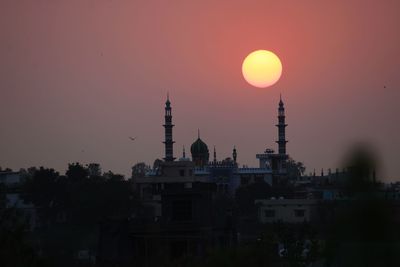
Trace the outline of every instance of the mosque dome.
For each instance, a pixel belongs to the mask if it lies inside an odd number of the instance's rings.
[[[203,142],[198,136],[198,139],[191,145],[191,149],[192,159],[196,164],[196,166],[203,166],[207,164],[209,159],[209,152],[208,147],[205,142]]]
[[[191,153],[194,154],[200,154],[209,153],[208,147],[199,137],[191,146]]]

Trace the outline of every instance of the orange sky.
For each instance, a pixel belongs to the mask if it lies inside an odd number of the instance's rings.
[[[143,1],[18,1],[6,0],[0,2],[0,87],[1,93],[0,120],[3,126],[0,135],[0,166],[15,168],[44,165],[64,171],[70,161],[99,162],[103,169],[128,174],[132,165],[139,161],[153,162],[155,158],[163,156],[163,111],[166,93],[170,91],[174,123],[175,155],[180,156],[182,144],[189,148],[200,128],[202,138],[210,147],[216,145],[219,158],[230,156],[234,144],[238,150],[238,159],[241,164],[257,166],[255,155],[268,147],[275,148],[277,103],[281,92],[286,105],[287,117],[288,154],[308,166],[308,171],[338,167],[349,144],[361,141],[369,142],[376,150],[383,164],[383,175],[392,180],[399,177],[397,168],[400,148],[399,136],[400,94],[400,31],[400,1]],[[241,72],[242,61],[250,51],[267,48],[279,55],[283,65],[282,79],[274,86],[266,89],[253,88],[244,81]],[[129,141],[128,136],[138,136],[135,142]]]

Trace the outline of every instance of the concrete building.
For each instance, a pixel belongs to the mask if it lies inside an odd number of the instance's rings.
[[[0,172],[0,184],[3,184],[5,189],[4,193],[5,203],[5,208],[15,208],[21,211],[25,217],[26,222],[28,222],[31,230],[33,230],[37,225],[38,218],[37,217],[36,209],[32,203],[25,203],[21,196],[23,179],[21,173],[19,172],[5,171],[7,172]]]
[[[0,173],[0,183],[3,183],[5,186],[10,187],[17,186],[22,182],[20,173],[19,172],[7,171],[3,171],[1,172]]]
[[[278,139],[276,142],[278,145],[278,153],[274,153],[274,150],[270,149],[266,149],[263,153],[255,155],[259,161],[259,168],[270,168],[276,181],[281,177],[287,176],[286,163],[288,156],[286,153],[286,145],[288,141],[286,139],[286,129],[287,125],[285,121],[286,116],[285,115],[285,111],[284,104],[280,96],[280,100],[278,110],[278,123],[276,126],[278,129]]]
[[[279,199],[268,199],[256,200],[255,204],[258,208],[258,218],[261,223],[271,223],[275,222],[294,223],[310,222],[316,218],[316,214],[318,205],[318,201],[314,199],[285,199],[281,198]]]

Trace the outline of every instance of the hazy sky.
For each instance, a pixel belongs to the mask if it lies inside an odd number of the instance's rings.
[[[400,142],[400,92],[400,1],[265,1],[122,1],[44,0],[28,1],[0,0],[0,83],[1,97],[0,166],[16,169],[43,165],[64,172],[69,162],[99,162],[104,169],[129,175],[132,165],[141,160],[151,164],[163,155],[163,123],[165,97],[169,90],[173,111],[175,156],[180,156],[183,144],[189,149],[200,128],[202,138],[211,148],[216,145],[219,159],[230,156],[233,145],[237,146],[239,163],[258,167],[255,155],[270,147],[275,149],[277,104],[281,92],[286,106],[287,121],[288,153],[295,159],[304,162],[309,171],[339,167],[349,145],[361,141],[371,143],[382,162],[383,174],[390,179],[398,177]],[[269,89],[257,89],[247,84],[241,74],[241,62],[249,52],[259,49],[273,50],[282,60],[283,73],[280,81]],[[133,143],[127,136],[138,136]]]

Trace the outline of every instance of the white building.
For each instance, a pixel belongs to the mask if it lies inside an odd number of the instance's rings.
[[[6,186],[8,187],[11,186],[15,186],[20,184],[21,182],[21,176],[19,172],[15,172],[9,171],[11,172],[6,171],[8,172],[0,172],[0,183],[2,183]]]
[[[258,217],[260,222],[265,223],[281,222],[290,223],[295,223],[308,222],[312,221],[315,217],[318,203],[318,201],[314,199],[282,199],[284,198],[276,199],[269,199],[255,200],[255,203],[258,208]]]
[[[6,191],[5,197],[6,199],[6,208],[15,208],[23,212],[26,220],[29,225],[31,230],[35,228],[37,223],[37,216],[35,206],[31,203],[25,203],[23,199],[22,199],[20,195],[22,181],[21,172],[0,172],[0,183],[5,185]]]

